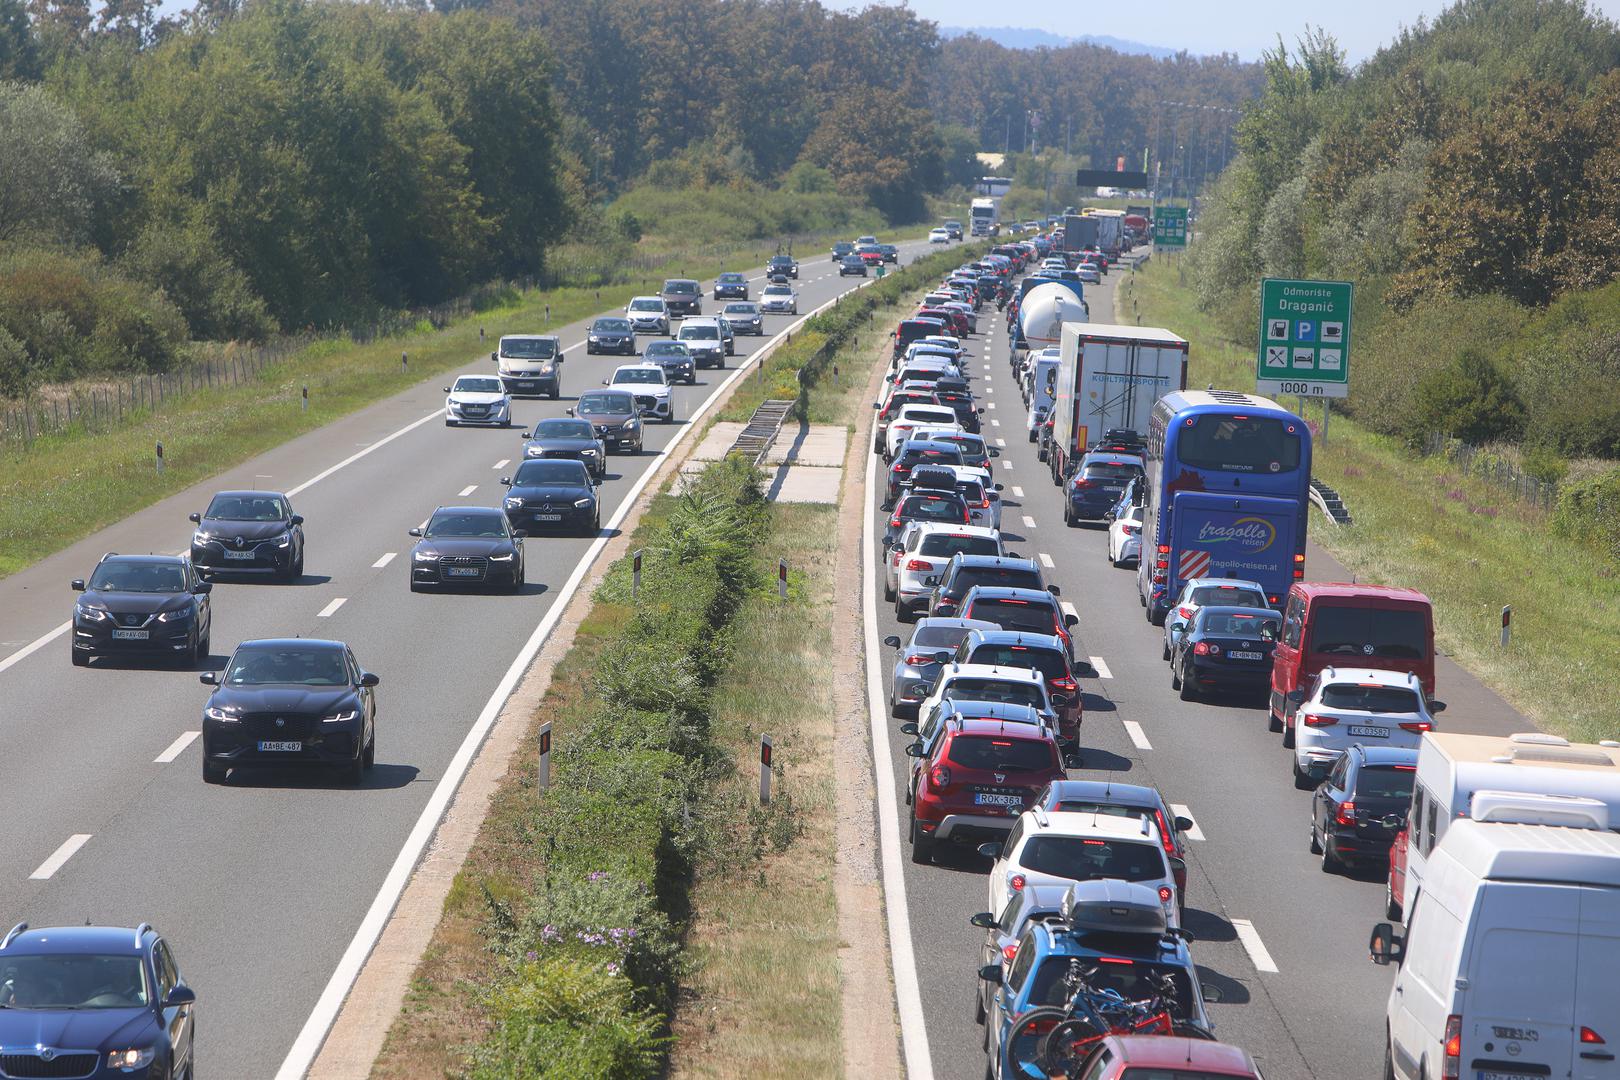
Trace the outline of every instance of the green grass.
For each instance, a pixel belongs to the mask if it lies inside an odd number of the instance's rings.
[[[1442,457],[1417,457],[1396,441],[1367,431],[1343,415],[1334,415],[1327,445],[1317,440],[1313,473],[1342,494],[1355,524],[1337,529],[1313,514],[1312,537],[1364,581],[1421,589],[1434,604],[1438,645],[1547,731],[1587,741],[1620,736],[1620,669],[1607,661],[1606,648],[1620,633],[1620,568],[1597,549],[1553,536],[1548,513],[1503,496],[1481,479],[1463,476]],[[1155,259],[1117,294],[1120,320],[1164,327],[1190,340],[1189,385],[1254,390],[1254,354],[1220,337],[1213,320],[1199,311],[1173,260]],[[1513,606],[1513,640],[1509,650],[1498,648],[1500,610]]]

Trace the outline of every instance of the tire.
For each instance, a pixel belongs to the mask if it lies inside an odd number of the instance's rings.
[[[907,606],[900,603],[896,599],[895,608],[895,616],[897,621],[903,624],[915,623],[917,617],[913,611]]]
[[[896,590],[888,584],[887,576],[885,575],[883,591],[883,599],[887,602],[895,602],[897,598]]]
[[[1296,732],[1294,727],[1285,727],[1282,736],[1282,743],[1285,749],[1294,749],[1296,742]]]
[[[586,351],[587,356],[596,354],[596,349],[587,342]]]
[[[364,769],[371,769],[375,764],[376,749],[375,742],[375,731],[373,727],[372,734],[362,752],[362,765]]]
[[[1272,733],[1277,733],[1283,731],[1283,725],[1279,716],[1274,712],[1270,711],[1268,706],[1268,730]]]
[[[1193,701],[1197,699],[1198,695],[1196,680],[1190,676],[1190,672],[1185,670],[1181,673],[1179,690],[1181,701]]]
[[[423,591],[421,585],[414,580],[409,582],[410,591],[413,593],[418,593]]]
[[[1322,849],[1320,866],[1323,873],[1329,875],[1340,874],[1345,868],[1343,863],[1333,852],[1331,845],[1324,841],[1321,845]]]
[[[1161,646],[1161,659],[1167,661],[1171,660],[1172,655],[1170,647],[1168,643],[1168,638],[1166,637]]]
[[[354,758],[352,762],[342,768],[341,772],[344,780],[351,786],[357,786],[363,781],[365,766],[363,752]]]
[[[1386,1031],[1386,1038],[1382,1077],[1386,1080],[1398,1080],[1393,1065],[1392,1045],[1388,1034]]]
[[[923,865],[932,865],[934,839],[924,835],[920,830],[913,811],[911,818],[910,831],[911,861],[916,864]]]
[[[205,757],[202,766],[203,783],[215,785],[224,783],[228,773],[228,766],[220,765],[207,761]]]
[[[1082,1017],[1072,1017],[1058,1023],[1041,1042],[1040,1060],[1049,1075],[1071,1075],[1089,1051],[1093,1041],[1101,1036],[1094,1024]],[[1081,1043],[1084,1048],[1076,1055],[1076,1043]]]
[[[1318,856],[1322,854],[1322,846],[1314,819],[1314,809],[1313,811],[1313,819],[1309,831],[1309,851],[1311,855]]]
[[[550,400],[557,400],[559,397],[560,391],[559,387],[554,386],[550,391],[549,396]]]
[[[1293,786],[1298,790],[1310,791],[1315,789],[1316,783],[1309,772],[1300,768],[1297,756],[1292,759]]]
[[[1168,612],[1161,612],[1156,607],[1149,606],[1147,618],[1150,624],[1156,627],[1162,627]]]
[[[1179,667],[1172,662],[1170,669],[1171,673],[1171,688],[1174,690],[1180,690],[1183,682]]]
[[[1031,1072],[1012,1059],[1012,1047],[1027,1037],[1022,1032],[1037,1024],[1059,1024],[1071,1018],[1066,1009],[1053,1006],[1043,1006],[1024,1013],[1008,1032],[1002,1047],[1002,1054],[1008,1061],[1011,1068],[1002,1074],[1002,1080],[1031,1080],[1049,1074],[1042,1066],[1044,1062],[1047,1037],[1043,1037],[1037,1045],[1030,1065],[1041,1071]]]
[[[70,643],[71,664],[76,667],[88,667],[91,658],[88,653],[85,653],[72,647]]]
[[[1401,922],[1403,913],[1401,903],[1395,898],[1390,880],[1386,874],[1385,916],[1393,922]]]
[[[304,552],[301,548],[293,566],[290,580],[295,581],[301,579],[304,573],[305,561],[305,557]]]

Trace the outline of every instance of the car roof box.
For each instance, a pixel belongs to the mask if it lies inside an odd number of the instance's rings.
[[[1473,794],[1470,805],[1470,816],[1474,821],[1572,827],[1607,831],[1610,827],[1610,809],[1604,802],[1588,797],[1481,790]]]
[[[1156,889],[1142,884],[1115,879],[1101,879],[1074,883],[1063,901],[1062,915],[1075,931],[1118,933],[1162,936],[1167,930],[1165,914]]]

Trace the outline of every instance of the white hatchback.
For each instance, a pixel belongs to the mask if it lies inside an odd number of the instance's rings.
[[[1093,812],[1050,812],[1038,807],[1024,812],[1004,841],[983,844],[978,851],[994,860],[987,882],[990,911],[1004,910],[1012,894],[1033,885],[1109,878],[1132,882],[1156,889],[1168,926],[1179,926],[1178,902],[1173,870],[1155,823],[1149,817],[1123,816]]]
[[[902,406],[898,414],[890,421],[886,435],[886,458],[892,461],[901,443],[911,437],[912,431],[920,427],[961,427],[956,422],[956,412],[944,406],[923,404],[909,404]]]
[[[1427,701],[1416,674],[1378,669],[1325,667],[1315,678],[1309,688],[1293,692],[1299,700],[1293,734],[1292,767],[1296,788],[1313,789],[1351,745],[1419,749],[1424,732],[1434,729],[1434,714],[1444,709],[1444,703]]]
[[[1108,532],[1108,559],[1114,567],[1139,564],[1141,556],[1144,507],[1135,504],[1110,522]]]
[[[890,550],[885,563],[885,599],[894,601],[897,619],[908,622],[919,608],[926,608],[933,590],[951,557],[957,553],[1000,556],[1005,554],[999,533],[995,529],[934,522],[915,521],[907,524],[896,546]]]

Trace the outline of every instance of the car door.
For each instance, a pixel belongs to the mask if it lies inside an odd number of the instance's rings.
[[[186,566],[186,586],[193,596],[197,611],[198,641],[209,638],[211,631],[211,596],[206,593],[198,593],[197,588],[202,580],[188,560]]]
[[[1481,888],[1461,969],[1443,974],[1449,990],[1453,978],[1467,978],[1460,1007],[1442,1011],[1428,1026],[1432,1032],[1437,1021],[1443,1031],[1444,1011],[1462,1014],[1461,1058],[1466,1074],[1479,1080],[1522,1075],[1560,1077],[1614,1075],[1570,1071],[1574,1055],[1575,988],[1581,965],[1605,960],[1601,955],[1586,956],[1581,930],[1584,887],[1493,881]],[[1591,1003],[1590,1011],[1611,1018],[1603,1027],[1615,1027],[1614,968],[1607,968],[1606,987]],[[1420,897],[1417,906],[1421,913],[1431,897]]]
[[[1576,959],[1574,1001],[1575,1005],[1574,1058],[1571,1075],[1579,1080],[1613,1080],[1620,1077],[1620,1011],[1615,1006],[1615,973],[1620,970],[1620,889],[1587,885],[1580,890],[1580,940]]]
[[[1317,786],[1313,794],[1313,821],[1319,838],[1325,836],[1336,807],[1345,796],[1349,779],[1349,763],[1350,757],[1347,753],[1336,761],[1323,783]]]
[[[177,966],[166,943],[160,939],[154,943],[152,960],[157,978],[157,996],[173,1055],[171,1075],[190,1075],[188,1067],[192,1051],[190,1032],[192,1005],[170,1006],[165,1004],[170,992],[181,979]]]

